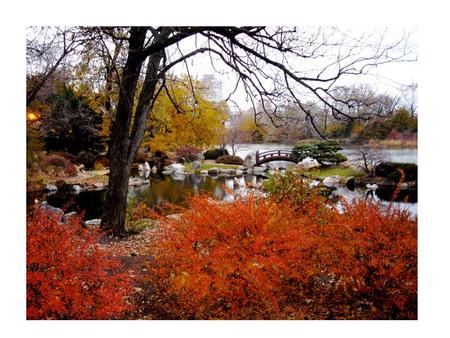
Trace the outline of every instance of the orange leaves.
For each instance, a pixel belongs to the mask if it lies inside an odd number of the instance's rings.
[[[417,294],[417,220],[406,213],[392,208],[382,211],[378,205],[357,200],[353,204],[343,203],[343,213],[323,205],[316,195],[310,193],[308,198],[301,202],[290,203],[286,200],[258,199],[251,197],[246,201],[240,200],[231,204],[220,204],[202,196],[193,198],[190,202],[190,207],[182,219],[164,221],[166,229],[165,236],[156,245],[158,259],[153,262],[156,266],[151,266],[161,286],[165,287],[169,295],[175,295],[177,305],[173,312],[181,311],[190,318],[251,319],[262,318],[282,319],[287,317],[287,309],[295,308],[297,312],[309,318],[324,318],[322,313],[341,313],[345,308],[347,318],[415,318]]]
[[[131,213],[131,220],[133,221],[146,218],[153,219],[158,219],[160,216],[155,210],[151,208],[143,202],[141,202],[136,205],[137,206],[132,208]]]
[[[295,274],[289,267],[290,261],[296,254],[297,248],[291,245],[284,248],[278,245],[278,239],[285,227],[286,231],[294,219],[294,215],[269,201],[251,199],[230,204],[219,204],[212,202],[206,197],[198,197],[191,200],[190,209],[181,221],[169,221],[173,231],[167,233],[167,237],[157,244],[157,248],[162,258],[156,263],[164,269],[162,279],[174,273],[170,287],[174,293],[178,295],[181,306],[192,310],[203,309],[193,315],[197,318],[221,317],[238,318],[252,318],[256,311],[263,309],[268,316],[278,313],[279,307],[277,299],[274,295],[282,291],[282,274]],[[221,312],[223,306],[229,310],[226,314]],[[247,310],[241,310],[244,303]]]
[[[132,291],[131,284],[127,275],[118,271],[121,267],[120,263],[98,247],[99,234],[81,227],[79,219],[71,218],[67,224],[60,224],[54,215],[36,208],[33,215],[29,217],[27,224],[27,319],[102,319],[119,318],[124,311],[131,309],[126,298]]]

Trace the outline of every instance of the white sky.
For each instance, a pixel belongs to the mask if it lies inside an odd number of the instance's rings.
[[[401,96],[403,87],[417,81],[418,70],[417,62],[395,62],[381,65],[376,68],[371,68],[369,74],[353,76],[345,76],[336,83],[343,85],[353,85],[359,83],[367,83],[371,85],[375,91],[381,94],[386,93],[395,96]],[[360,27],[346,27],[338,26],[339,31],[343,32],[349,37],[357,38],[364,34],[373,34],[374,36],[366,42],[374,41],[377,42],[381,35],[384,34],[383,42],[387,43],[395,41],[399,41],[406,32],[408,35],[408,44],[411,53],[405,59],[410,60],[417,59],[417,44],[416,27],[412,26],[402,27],[391,26],[387,27],[374,26]],[[203,53],[191,58],[187,62],[190,74],[194,77],[201,79],[203,75],[212,74],[222,82],[223,90],[223,98],[225,98],[234,90],[237,78],[236,73],[221,62],[218,58],[214,58],[214,69],[211,63],[208,53]],[[297,68],[305,72],[305,74],[316,74],[318,69],[322,69],[324,64],[330,60],[303,60],[297,61],[292,61],[292,64],[298,63]],[[231,98],[239,104],[240,108],[250,108],[250,103],[246,101],[246,93],[241,85],[238,90]],[[185,53],[194,49],[196,41],[200,47],[205,40],[201,36],[196,39],[192,38],[187,39],[180,44],[180,48]],[[185,63],[181,63],[172,70],[177,74],[181,74],[186,73],[186,67]],[[320,26],[308,26],[300,29],[315,32]],[[330,49],[330,53],[337,53],[337,48]],[[369,48],[360,52],[362,53],[369,53]],[[174,59],[177,53],[173,53]],[[327,29],[325,26],[321,29]]]

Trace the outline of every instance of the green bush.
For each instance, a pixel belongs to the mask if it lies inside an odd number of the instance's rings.
[[[27,125],[26,134],[26,154],[27,174],[38,171],[42,165],[45,161],[44,144],[37,129]]]
[[[100,113],[94,111],[90,106],[88,100],[84,97],[77,94],[71,87],[63,87],[47,98],[50,108],[49,113],[45,115],[42,121],[42,130],[46,131],[44,138],[46,149],[48,151],[64,151],[73,154],[77,154],[81,151],[88,151],[96,155],[100,153],[104,150],[104,139],[100,134],[102,123],[102,117]]]
[[[322,194],[321,187],[314,188],[310,187],[306,178],[307,173],[305,171],[302,176],[287,169],[284,175],[277,173],[273,175],[270,175],[268,179],[263,181],[263,187],[270,197],[275,199],[278,202],[283,202],[287,201],[298,210],[302,209],[306,202],[310,202],[313,200],[318,198]]]
[[[219,148],[215,148],[217,149],[211,149],[204,152],[203,155],[205,160],[216,160],[218,157],[226,155],[229,155],[228,151],[225,149]]]
[[[358,126],[357,122],[354,122],[354,129],[352,135],[355,142],[362,141],[366,141],[372,139],[377,139],[382,140],[390,138],[391,134],[400,133],[403,135],[413,133],[417,133],[417,117],[411,117],[409,111],[403,108],[400,108],[394,112],[394,114],[388,118],[380,119],[375,119],[363,126]]]
[[[345,156],[337,152],[343,148],[336,142],[329,141],[327,142],[318,142],[313,144],[299,143],[293,148],[291,157],[294,161],[299,162],[303,160],[308,157],[315,159],[322,165],[334,165],[338,164],[347,160]]]
[[[225,155],[221,156],[216,159],[216,163],[233,164],[241,165],[244,163],[243,159],[237,156],[228,155]]]
[[[415,117],[411,117],[409,111],[403,108],[399,109],[398,109],[390,119],[390,123],[392,128],[400,132],[411,131],[417,131],[417,120]]]
[[[96,157],[93,153],[86,151],[82,151],[78,154],[77,158],[77,162],[82,164],[84,165],[86,169],[90,169],[94,168]]]
[[[416,164],[412,163],[383,162],[377,166],[376,166],[375,170],[375,174],[378,176],[387,178],[392,181],[397,182],[400,180],[401,174],[401,170],[403,171],[405,176],[404,181],[417,181],[417,175],[418,169]]]

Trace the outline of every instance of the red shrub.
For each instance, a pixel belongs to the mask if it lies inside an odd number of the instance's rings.
[[[241,165],[245,163],[244,162],[243,159],[238,156],[226,155],[225,155],[218,157],[215,161],[216,163],[233,164]]]
[[[256,201],[251,199],[247,202],[240,201],[233,204],[220,205],[210,202],[205,196],[192,199],[190,206],[191,212],[184,214],[181,221],[170,221],[165,237],[157,243],[160,269],[156,271],[161,282],[166,282],[170,292],[178,297],[179,303],[173,310],[177,311],[181,308],[182,316],[201,318],[228,316],[232,318],[263,318],[279,312],[279,303],[276,295],[280,294],[282,286],[281,274],[288,276],[297,276],[296,270],[289,268],[289,263],[283,256],[295,256],[295,242],[288,243],[287,237],[302,238],[292,234],[302,229],[293,229],[289,226],[292,215],[284,213],[273,204],[266,201]]]
[[[98,246],[99,234],[95,232],[81,227],[79,218],[70,218],[67,224],[60,224],[54,215],[36,208],[27,223],[27,319],[105,319],[120,318],[123,312],[132,308],[126,297],[131,294],[132,288],[128,275],[119,271],[121,267],[120,262],[111,257]]]
[[[147,205],[143,202],[139,202],[135,207],[132,207],[130,211],[131,215],[130,220],[134,221],[146,218],[149,219],[155,219],[160,217],[160,215],[153,209]]]
[[[74,164],[70,164],[69,166],[65,168],[66,173],[70,176],[76,176],[78,172],[77,168]]]
[[[391,208],[383,211],[376,205],[358,201],[351,205],[345,204],[343,214],[329,207],[319,207],[314,199],[308,200],[300,212],[296,211],[292,204],[278,202],[270,199],[241,201],[231,204],[220,204],[212,202],[204,197],[196,197],[190,203],[190,210],[179,220],[166,220],[165,234],[156,244],[156,259],[151,266],[161,289],[165,289],[169,299],[174,302],[168,311],[173,318],[267,319],[306,318],[363,318],[367,319],[398,318],[416,318],[417,282],[417,221],[408,214]]]
[[[326,304],[327,313],[325,318],[341,317],[359,319],[417,319],[417,221],[408,212],[392,207],[382,211],[381,206],[361,200],[356,200],[352,204],[343,202],[343,212],[334,211],[323,217],[321,222],[305,222],[306,230],[310,238],[309,245],[301,249],[302,253],[300,268],[309,273],[314,283],[309,283],[308,297],[312,298],[318,304]]]
[[[95,164],[101,164],[104,168],[105,166],[105,168],[110,166],[110,160],[105,156],[98,156],[95,162]]]
[[[46,162],[47,166],[51,166],[55,168],[57,172],[55,173],[58,175],[62,174],[70,176],[76,176],[77,172],[77,169],[75,165],[70,162],[71,161],[66,158],[58,153],[54,153],[49,155],[46,157]]]
[[[184,146],[175,150],[177,161],[187,162],[191,162],[197,160],[199,157],[200,152],[201,154],[201,150],[195,147],[189,146]]]
[[[69,160],[62,156],[57,154],[52,154],[47,156],[46,161],[48,165],[52,165],[57,167],[61,167],[64,168],[71,164]]]
[[[137,152],[133,161],[133,163],[141,163],[148,162],[150,158],[150,156],[148,152],[145,152],[140,150],[140,151]],[[109,162],[108,160],[108,165],[106,165],[102,163],[104,166],[109,166]]]

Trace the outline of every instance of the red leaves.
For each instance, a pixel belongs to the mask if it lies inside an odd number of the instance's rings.
[[[121,268],[120,263],[98,247],[99,234],[81,227],[79,219],[71,218],[68,224],[60,224],[54,215],[37,208],[27,222],[27,319],[104,319],[119,318],[123,312],[131,308],[126,298],[132,291],[131,284],[126,274],[117,271]]]
[[[279,312],[279,302],[275,295],[281,293],[283,281],[281,275],[296,275],[296,271],[289,268],[290,261],[298,257],[297,248],[290,243],[284,248],[283,229],[287,231],[295,216],[288,210],[283,210],[270,201],[250,199],[226,205],[211,203],[206,196],[192,199],[190,212],[186,213],[183,220],[171,222],[166,237],[156,245],[161,258],[156,262],[163,270],[159,270],[161,280],[169,281],[170,288],[179,298],[180,305],[187,311],[191,310],[196,318],[253,318],[261,316],[261,312],[267,317]]]
[[[166,235],[155,245],[158,258],[155,262],[154,271],[160,284],[178,301],[172,313],[175,318],[178,311],[192,318],[250,319],[287,318],[287,308],[292,318],[292,307],[303,317],[314,318],[329,318],[331,313],[345,313],[346,318],[416,318],[417,282],[417,220],[406,213],[392,208],[382,212],[377,205],[359,201],[344,205],[344,212],[340,213],[332,208],[325,206],[312,196],[300,206],[269,199],[241,201],[231,204],[218,204],[205,197],[194,198],[190,203],[190,209],[181,220],[168,220],[166,224]]]

